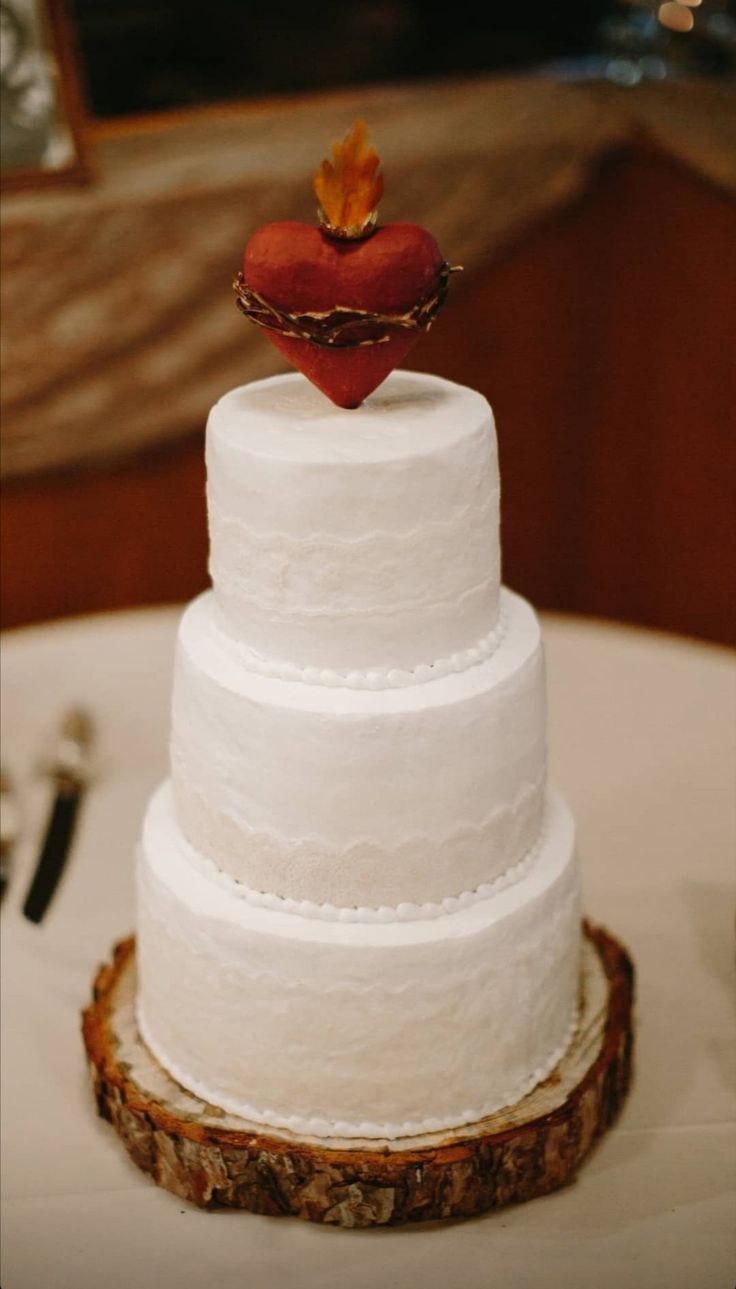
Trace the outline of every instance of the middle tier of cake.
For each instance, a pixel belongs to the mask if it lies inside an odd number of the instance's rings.
[[[470,891],[485,893],[512,879],[540,838],[546,773],[544,666],[538,621],[530,605],[504,589],[498,636],[489,657],[458,654],[436,678],[402,673],[340,675],[306,670],[296,680],[263,673],[263,663],[220,630],[211,592],[200,597],[185,612],[179,632],[173,696],[171,762],[176,815],[184,837],[220,871],[257,893],[341,909],[403,911],[447,905]]]

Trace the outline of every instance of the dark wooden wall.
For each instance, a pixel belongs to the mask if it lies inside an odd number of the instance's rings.
[[[542,607],[606,616],[720,641],[733,641],[736,564],[733,331],[736,314],[736,212],[731,197],[662,155],[642,147],[608,158],[584,199],[509,248],[483,274],[473,273],[457,286],[441,320],[411,355],[410,366],[437,372],[481,389],[494,404],[502,453],[504,579]],[[4,627],[70,614],[189,598],[206,584],[206,527],[201,434],[109,469],[16,480],[5,486],[1,559]]]

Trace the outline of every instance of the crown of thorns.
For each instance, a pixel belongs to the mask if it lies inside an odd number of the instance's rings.
[[[237,307],[249,319],[267,330],[329,348],[347,348],[371,345],[387,341],[393,333],[406,330],[428,329],[447,297],[450,275],[461,268],[443,261],[438,272],[437,283],[413,306],[403,313],[381,313],[341,306],[325,311],[290,312],[276,306],[247,284],[242,273],[238,274],[233,283]]]

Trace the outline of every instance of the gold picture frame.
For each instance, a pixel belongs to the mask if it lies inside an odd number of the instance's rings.
[[[2,102],[0,118],[0,186],[3,190],[34,187],[67,182],[86,182],[92,176],[82,137],[85,115],[81,73],[70,21],[62,0],[0,0],[0,91]]]

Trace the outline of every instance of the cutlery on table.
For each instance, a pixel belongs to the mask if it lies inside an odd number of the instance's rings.
[[[16,794],[11,777],[5,769],[0,766],[0,900],[4,895],[9,882],[12,862],[12,853],[20,831],[20,817]]]
[[[94,732],[92,720],[84,709],[72,709],[63,718],[57,743],[51,759],[42,767],[54,786],[54,797],[34,875],[23,908],[24,916],[33,923],[40,923],[53,896],[70,851],[80,804],[90,778],[90,762]]]

